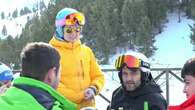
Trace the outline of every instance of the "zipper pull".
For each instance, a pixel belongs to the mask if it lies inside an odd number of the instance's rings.
[[[149,110],[148,103],[147,101],[144,101],[144,110]]]

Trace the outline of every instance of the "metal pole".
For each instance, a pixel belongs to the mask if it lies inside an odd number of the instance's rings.
[[[154,79],[156,82],[161,76],[165,74],[166,71],[161,72],[158,76],[157,75]]]
[[[167,103],[169,106],[169,71],[166,71],[166,97]]]
[[[103,98],[103,99],[109,103],[112,102],[105,97],[105,96],[100,93],[99,96]]]
[[[178,76],[170,70],[169,73],[175,77],[177,79],[183,83],[185,81],[183,79]]]

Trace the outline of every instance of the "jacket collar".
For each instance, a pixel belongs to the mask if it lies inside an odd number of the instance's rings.
[[[81,45],[81,41],[79,40],[76,41],[72,43],[64,41],[59,40],[55,38],[55,35],[50,41],[49,43],[56,47],[63,47],[69,49],[74,49]]]
[[[40,88],[46,91],[53,97],[54,97],[54,99],[58,100],[62,105],[63,109],[71,110],[75,110],[77,106],[77,105],[73,103],[67,99],[65,98],[61,95],[55,90],[50,86],[49,85],[45,83],[31,78],[24,77],[20,77],[18,78],[13,81],[13,84],[23,84],[36,87],[39,88]]]
[[[151,83],[148,83],[139,87],[135,90],[130,92],[131,91],[127,91],[123,86],[123,91],[126,95],[127,96],[132,97],[136,97],[141,96],[146,94],[155,93],[161,93],[162,91],[159,86],[155,83],[153,82],[149,82]]]
[[[195,95],[194,95],[191,97],[183,103],[181,105],[182,108],[185,108],[191,105],[195,104]]]

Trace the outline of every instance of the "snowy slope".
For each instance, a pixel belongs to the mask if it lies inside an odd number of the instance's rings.
[[[16,37],[16,36],[21,34],[22,30],[27,22],[27,17],[32,18],[33,14],[33,13],[28,14],[21,16],[20,17],[20,13],[19,15],[21,9],[25,7],[27,7],[32,10],[33,6],[35,6],[37,2],[43,1],[41,0],[20,0],[16,1],[10,0],[0,0],[0,15],[2,11],[3,13],[4,11],[5,18],[3,19],[2,20],[0,16],[0,38],[5,38],[9,35],[13,36],[11,37]],[[11,17],[13,12],[16,8],[18,11],[18,16],[17,18],[13,18]],[[4,25],[6,26],[7,32],[7,36],[3,36],[2,33],[1,34]],[[49,0],[44,0],[45,5],[47,6],[49,2]],[[10,14],[11,16],[8,15]]]
[[[33,15],[33,13],[25,15],[24,15],[11,20],[7,20],[7,19],[0,20],[0,30],[2,30],[4,25],[6,26],[7,32],[7,36],[10,35],[14,37],[16,37],[16,36],[21,34],[22,30],[23,27],[24,29],[24,27],[27,22],[27,18],[30,17],[30,19]],[[3,38],[7,37],[5,36],[3,36],[1,32],[0,35],[0,37]]]
[[[194,56],[195,54],[195,53],[193,50],[193,46],[190,42],[190,33],[191,35],[190,27],[187,25],[193,25],[194,23],[194,21],[185,17],[182,17],[182,19],[180,23],[178,23],[178,18],[176,14],[174,13],[170,13],[172,14],[168,14],[168,23],[165,24],[164,32],[156,36],[156,41],[155,45],[156,45],[158,49],[156,52],[156,54],[150,59],[155,59],[152,61],[153,65],[157,66],[158,64],[162,66],[173,67],[182,67],[186,60]]]

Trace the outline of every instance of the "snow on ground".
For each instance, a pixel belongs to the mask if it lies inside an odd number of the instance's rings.
[[[183,17],[180,19],[182,19],[180,23],[178,23],[178,17],[176,13],[170,13],[172,14],[168,14],[168,23],[165,24],[164,32],[163,32],[155,37],[156,39],[155,47],[156,45],[158,49],[156,52],[156,54],[150,59],[153,59],[152,63],[155,63],[152,65],[157,66],[161,66],[163,65],[169,67],[182,67],[186,60],[194,56],[195,54],[195,53],[193,50],[193,46],[190,42],[190,37],[191,31],[189,26],[187,25],[191,25],[191,27],[194,23],[194,21],[190,19],[187,19],[187,17]]]
[[[21,16],[20,15],[20,10],[25,6],[32,10],[33,6],[38,2],[43,1],[41,0],[19,0],[15,1],[11,0],[0,0],[0,15],[2,11],[3,13],[4,11],[5,18],[2,20],[0,16],[0,37],[1,39],[5,38],[9,35],[13,36],[11,37],[16,37],[16,36],[21,34],[22,30],[27,22],[27,17],[32,18],[33,14],[33,13],[28,14]],[[4,24],[6,26],[7,32],[7,36],[3,36],[1,32],[3,28]],[[17,18],[13,18],[11,17],[13,12],[16,9],[18,9],[18,16]],[[44,0],[45,5],[47,6],[49,2],[49,0]],[[10,17],[9,15],[10,13]],[[39,14],[39,11],[38,12]]]
[[[27,18],[29,17],[30,19],[33,15],[33,13],[31,13],[29,14],[15,18],[14,20],[12,17],[12,20],[6,20],[8,19],[0,20],[0,30],[2,30],[4,25],[6,26],[7,32],[7,36],[10,35],[13,37],[17,37],[16,36],[21,34],[22,32],[22,27],[23,29],[25,25],[27,22]],[[0,35],[0,37],[3,38],[7,37],[5,36],[3,36],[1,32]]]

